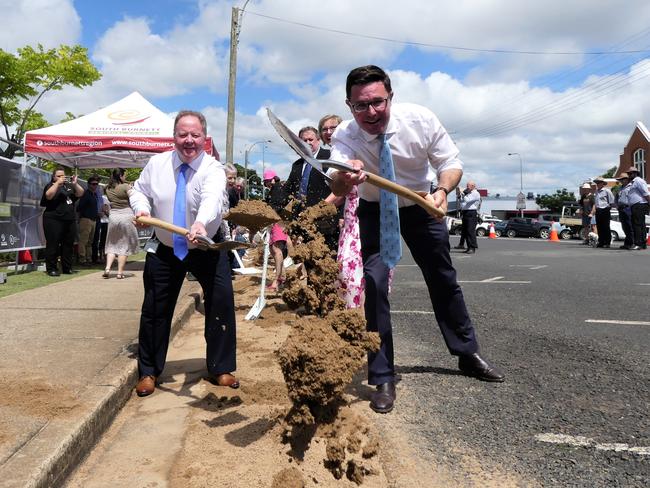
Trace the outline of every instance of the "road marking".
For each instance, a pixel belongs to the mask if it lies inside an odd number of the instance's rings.
[[[517,267],[528,268],[531,270],[535,270],[545,268],[548,266],[546,265],[508,265],[511,267]]]
[[[489,278],[482,280],[459,280],[458,283],[480,283],[513,284],[530,284],[532,281],[523,281],[503,280],[504,276],[496,276],[498,277]]]
[[[546,433],[534,435],[537,441],[548,443],[569,445],[577,447],[586,447],[595,448],[596,450],[621,452],[625,451],[646,456],[650,456],[650,447],[631,447],[627,444],[623,443],[597,443],[594,439],[582,436],[574,436],[562,434]]]
[[[588,319],[584,322],[591,323],[603,323],[607,324],[628,325],[650,325],[650,322],[646,321],[632,321],[610,320]]]
[[[643,286],[650,286],[650,283],[638,283],[638,285]]]
[[[426,311],[406,310],[391,310],[391,314],[411,314],[428,315],[432,315],[435,313],[432,311]]]

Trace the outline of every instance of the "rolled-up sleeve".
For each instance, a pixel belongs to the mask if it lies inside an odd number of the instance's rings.
[[[463,169],[463,164],[459,157],[459,150],[437,117],[432,113],[429,122],[429,126],[425,133],[431,134],[428,148],[429,162],[436,171],[438,176],[443,172],[450,169]]]
[[[220,223],[223,214],[226,210],[224,203],[227,201],[226,188],[226,178],[224,168],[215,164],[207,173],[204,178],[201,185],[201,194],[200,203],[195,220],[200,222],[207,226],[213,222]]]
[[[129,194],[129,204],[136,214],[139,212],[144,212],[151,214],[152,205],[151,204],[151,170],[150,172],[151,165],[147,164],[140,175],[140,176],[135,182],[132,190]]]

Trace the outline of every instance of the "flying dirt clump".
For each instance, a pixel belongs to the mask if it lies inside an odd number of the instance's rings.
[[[240,200],[237,206],[231,209],[224,217],[228,222],[248,228],[252,236],[262,229],[281,220],[280,216],[265,202],[257,200]]]
[[[336,310],[323,319],[312,317],[304,317],[296,322],[286,341],[277,352],[278,358],[293,406],[285,418],[289,425],[306,425],[329,420],[339,406],[343,392],[365,360],[366,352],[378,350],[380,341],[378,334],[365,331],[365,318],[357,310]]]
[[[321,202],[316,205],[303,210],[299,215],[297,220],[290,223],[286,228],[294,243],[295,252],[293,256],[294,261],[302,265],[298,268],[287,272],[287,277],[282,298],[289,307],[294,310],[304,307],[304,313],[322,316],[333,310],[343,309],[345,305],[342,299],[337,295],[336,281],[338,274],[338,265],[335,253],[326,243],[323,233],[330,233],[333,224],[338,218],[335,205]]]

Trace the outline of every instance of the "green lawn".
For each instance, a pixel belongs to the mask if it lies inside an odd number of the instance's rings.
[[[42,271],[21,272],[14,274],[13,270],[9,271],[5,268],[0,268],[0,272],[7,273],[7,282],[0,285],[0,298],[27,290],[47,285],[56,282],[70,279],[103,270],[103,264],[98,264],[88,268],[76,267],[77,273],[70,275],[61,275],[58,277],[51,277]],[[144,251],[129,257],[129,263],[137,261],[143,261],[146,254]],[[115,273],[116,267],[116,263],[114,263],[112,272]]]

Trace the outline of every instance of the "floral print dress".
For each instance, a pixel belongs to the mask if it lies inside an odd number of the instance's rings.
[[[337,259],[339,267],[339,272],[337,280],[338,295],[346,302],[346,308],[357,308],[362,305],[365,283],[363,275],[363,268],[357,211],[359,200],[357,187],[355,185],[352,190],[346,197],[344,212],[344,221],[339,238]]]

